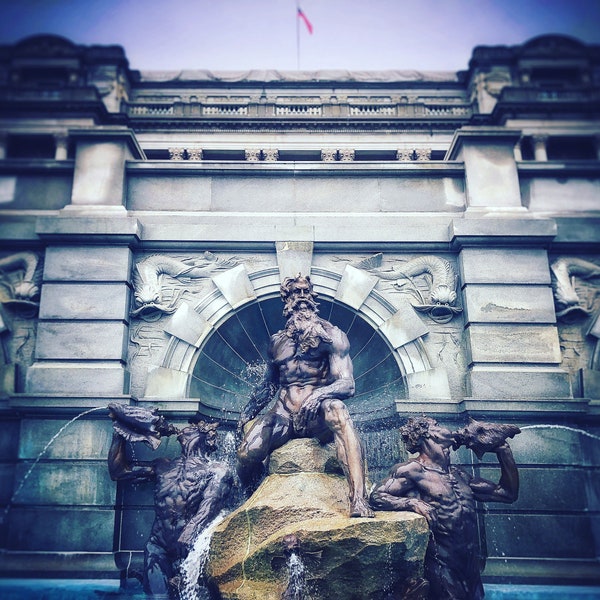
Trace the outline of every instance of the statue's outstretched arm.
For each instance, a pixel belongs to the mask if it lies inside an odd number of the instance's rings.
[[[470,485],[478,501],[490,501],[507,503],[511,503],[517,501],[519,490],[519,476],[517,468],[510,446],[506,442],[495,449],[501,470],[501,476],[498,484],[481,478],[476,478],[470,481]]]

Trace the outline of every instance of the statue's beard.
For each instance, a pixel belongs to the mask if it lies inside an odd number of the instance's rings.
[[[286,335],[295,341],[297,351],[303,355],[311,349],[315,349],[322,343],[331,343],[332,339],[328,334],[324,326],[325,321],[317,316],[315,304],[315,308],[303,307],[295,308],[288,319],[286,326]]]

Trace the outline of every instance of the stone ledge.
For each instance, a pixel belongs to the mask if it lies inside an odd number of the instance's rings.
[[[19,577],[32,579],[36,578],[64,576],[69,578],[80,577],[118,577],[118,572],[116,568],[112,552],[54,552],[0,551],[0,577]]]
[[[85,208],[86,214],[72,214],[78,212],[74,208],[71,215],[62,214],[58,216],[39,216],[36,222],[36,233],[40,238],[50,241],[58,240],[62,242],[67,238],[71,241],[75,240],[81,243],[90,244],[106,243],[113,244],[128,244],[138,242],[142,239],[142,226],[138,219],[126,216],[126,211],[122,206],[112,210],[110,206],[97,208],[92,214],[93,209]],[[110,216],[102,213],[100,209],[112,212]]]
[[[453,220],[450,227],[451,246],[453,250],[459,250],[466,246],[483,246],[487,248],[495,246],[520,246],[547,245],[557,236],[557,225],[553,219],[539,219],[499,216],[492,212],[490,217],[476,217]]]

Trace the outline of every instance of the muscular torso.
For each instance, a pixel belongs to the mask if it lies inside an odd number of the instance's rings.
[[[475,498],[466,474],[454,466],[450,466],[448,472],[443,472],[427,468],[415,461],[411,461],[402,467],[410,470],[409,480],[414,484],[407,495],[418,498],[432,506],[435,510],[437,519],[435,536],[439,545],[444,545],[444,538],[450,543],[459,540],[463,542],[472,539],[476,526]],[[399,493],[395,488],[395,483],[399,484],[406,476],[398,472],[399,478],[395,480],[393,476],[389,481],[387,492],[392,494]]]
[[[155,512],[156,517],[152,529],[151,536],[161,545],[168,546],[176,542],[186,524],[197,512],[203,497],[203,493],[211,477],[206,461],[198,457],[184,457],[169,461],[157,461],[155,466],[156,474],[156,481],[154,494]]]
[[[296,413],[301,407],[304,401],[315,389],[331,383],[331,376],[329,368],[330,346],[322,343],[316,348],[311,348],[307,352],[300,354],[296,352],[296,345],[284,332],[280,332],[273,337],[271,349],[273,364],[278,373],[280,388],[275,411],[279,413],[281,409],[289,413]]]

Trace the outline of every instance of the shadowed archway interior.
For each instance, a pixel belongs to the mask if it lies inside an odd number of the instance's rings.
[[[238,414],[246,403],[255,385],[260,381],[265,369],[270,336],[284,327],[283,306],[279,296],[253,302],[246,305],[233,314],[212,333],[200,349],[191,377],[189,397],[200,399],[200,412],[223,420],[237,420]],[[343,305],[327,299],[319,298],[319,315],[337,326],[348,335],[356,385],[355,396],[345,402],[356,421],[378,420],[395,414],[395,400],[407,397],[402,373],[390,347],[380,334],[358,313]]]

